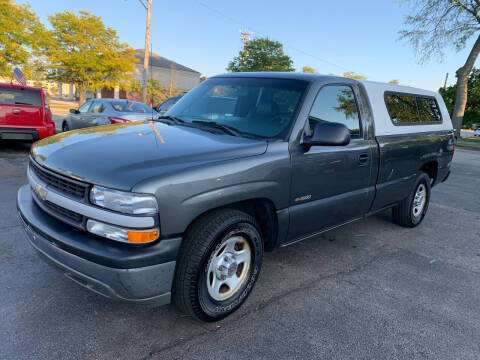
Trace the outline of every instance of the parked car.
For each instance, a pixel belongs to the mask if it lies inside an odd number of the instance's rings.
[[[474,135],[475,137],[480,136],[480,125],[478,126],[477,126],[474,132]]]
[[[402,227],[417,227],[426,215],[432,193],[431,188],[449,177],[454,148],[454,137],[451,120],[442,98],[438,93],[409,87],[328,76],[287,73],[242,73],[211,77],[189,92],[163,119],[120,125],[56,135],[50,142],[40,141],[32,149],[28,172],[29,185],[19,188],[17,201],[19,212],[32,246],[68,277],[91,290],[114,299],[145,304],[166,304],[172,300],[182,311],[204,321],[217,321],[238,309],[252,291],[261,269],[263,253],[310,238],[346,223],[392,208],[393,220]]]
[[[5,140],[19,140],[32,141],[44,138],[55,134],[55,125],[52,119],[52,115],[45,94],[41,88],[0,83],[0,139]]]
[[[167,99],[162,103],[155,108],[155,109],[160,115],[164,115],[175,103],[183,97],[183,94],[179,94],[181,95],[174,96]]]
[[[94,126],[152,119],[160,116],[157,112],[145,104],[135,101],[119,99],[93,99],[86,102],[77,109],[70,109],[70,112],[62,123],[62,131],[67,131],[82,128]]]

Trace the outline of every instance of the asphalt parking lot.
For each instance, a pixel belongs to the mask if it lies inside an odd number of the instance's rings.
[[[479,359],[480,352],[480,152],[456,150],[452,174],[448,180],[434,189],[428,214],[422,225],[414,229],[404,229],[392,224],[387,212],[356,222],[313,239],[266,254],[261,275],[252,295],[238,312],[219,323],[203,324],[183,315],[172,306],[152,308],[117,303],[85,290],[53,270],[37,256],[27,242],[16,213],[16,191],[25,181],[28,146],[0,144],[0,333],[0,359],[273,359],[351,359]]]

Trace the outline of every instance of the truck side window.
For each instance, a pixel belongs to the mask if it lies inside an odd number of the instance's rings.
[[[419,123],[415,97],[411,95],[387,94],[385,97],[385,102],[391,119],[394,124]]]
[[[352,137],[360,138],[360,123],[357,105],[353,91],[349,86],[341,85],[327,85],[321,89],[315,100],[309,116],[309,120],[310,134],[317,122],[328,122],[345,124],[350,131]]]
[[[438,105],[435,100],[436,99],[424,97],[417,97],[417,102],[420,122],[422,123],[441,122],[442,120],[440,112]]]
[[[410,125],[436,123],[441,123],[442,121],[440,110],[436,101],[434,98],[421,96],[417,96],[406,94],[387,93],[385,96],[385,103],[392,122],[396,125]]]

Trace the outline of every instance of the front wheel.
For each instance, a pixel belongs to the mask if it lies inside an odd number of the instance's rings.
[[[220,209],[207,214],[195,222],[187,232],[182,244],[175,274],[173,289],[173,300],[179,309],[203,321],[217,321],[227,316],[237,310],[250,294],[259,275],[262,263],[263,253],[263,244],[258,225],[253,217],[241,211],[232,209]]]
[[[429,205],[431,188],[431,181],[427,174],[423,173],[418,176],[412,191],[409,196],[398,205],[392,209],[393,218],[395,223],[405,227],[414,227],[420,224],[425,216]]]
[[[70,130],[68,125],[67,122],[63,122],[62,127],[62,131],[65,132],[69,131]]]

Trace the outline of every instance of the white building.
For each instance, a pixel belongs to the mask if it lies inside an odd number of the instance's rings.
[[[166,89],[174,89],[184,91],[188,91],[200,82],[200,73],[192,69],[154,53],[151,53],[149,57],[149,62],[148,77],[150,77],[160,81],[161,85]],[[137,80],[141,80],[141,75],[143,70],[144,54],[144,49],[137,49],[134,56],[138,59],[135,65],[134,78]]]

